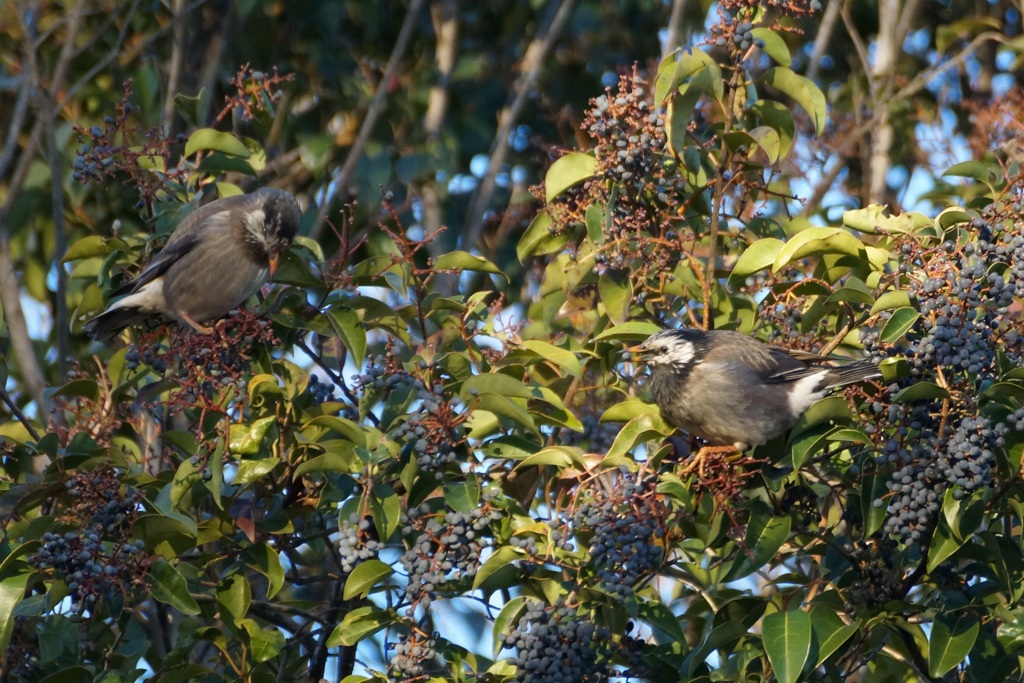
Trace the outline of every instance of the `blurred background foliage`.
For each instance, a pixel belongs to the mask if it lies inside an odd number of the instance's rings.
[[[1007,680],[1021,676],[1021,460],[1024,420],[1019,331],[1024,264],[1020,190],[1021,6],[1011,2],[733,0],[729,2],[302,2],[11,2],[0,7],[0,459],[0,641],[5,647],[0,676],[12,681],[267,680]],[[810,352],[876,356],[886,379],[819,402],[788,437],[735,460],[689,461],[690,444],[662,421],[619,353],[623,344],[673,324],[733,328]],[[132,331],[129,345],[96,346],[81,335],[81,324],[201,200],[268,184],[293,191],[305,209],[300,237],[257,309],[231,317],[213,336],[186,335],[166,325]]]

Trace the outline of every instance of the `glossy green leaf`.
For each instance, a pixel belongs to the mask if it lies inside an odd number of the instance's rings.
[[[836,228],[812,227],[799,232],[787,241],[777,255],[772,268],[773,272],[777,272],[787,265],[799,259],[809,256],[819,256],[825,254],[845,254],[858,257],[863,255],[864,249],[862,242],[846,230]]]
[[[774,264],[779,254],[786,245],[783,241],[773,238],[762,238],[749,245],[743,252],[730,273],[730,280],[738,280],[770,267]]]
[[[151,587],[151,593],[156,600],[171,606],[187,615],[195,615],[200,613],[199,605],[189,592],[186,580],[177,569],[165,560],[159,559],[151,566],[150,575],[152,580]]]
[[[244,617],[248,611],[252,598],[250,584],[244,575],[239,573],[232,573],[223,579],[217,588],[217,600],[223,612],[230,616],[235,624]]]
[[[392,567],[376,559],[369,559],[355,567],[345,582],[343,597],[346,601],[356,597],[363,598],[370,594],[373,588],[382,581],[390,577],[395,572]]]
[[[928,666],[929,674],[936,678],[942,677],[954,667],[964,661],[974,644],[980,632],[980,621],[974,612],[954,612],[939,612],[934,619],[929,640],[928,655]]]
[[[184,156],[189,157],[199,151],[214,151],[245,159],[250,156],[248,149],[236,136],[209,128],[201,128],[190,135],[185,147]]]
[[[797,610],[773,613],[764,618],[762,624],[762,640],[776,678],[781,683],[794,683],[798,680],[809,657],[812,637],[811,617],[805,612]]]
[[[532,352],[562,368],[569,376],[578,376],[581,371],[580,363],[576,355],[569,351],[544,341],[538,340],[527,340],[522,343],[522,347]]]
[[[397,615],[390,611],[384,611],[372,606],[364,606],[349,611],[328,638],[326,643],[328,647],[345,646],[352,646],[396,622]]]
[[[631,280],[627,272],[607,270],[598,277],[598,290],[600,294],[600,299],[610,320],[615,324],[625,323],[630,317],[630,308],[633,298],[633,292]]]
[[[817,646],[817,658],[816,666],[822,665],[836,650],[850,639],[860,626],[859,618],[848,624],[843,621],[833,609],[825,607],[815,607],[810,610],[811,623],[814,639]]]
[[[879,337],[881,341],[888,343],[894,343],[900,339],[913,328],[920,316],[920,315],[915,309],[908,307],[904,307],[898,309],[893,312],[890,318],[883,327]]]
[[[918,382],[897,392],[892,398],[893,402],[904,403],[925,400],[949,399],[950,395],[947,390],[931,382]]]
[[[744,540],[745,550],[723,581],[731,581],[746,577],[772,560],[789,536],[792,520],[790,516],[773,516],[772,511],[763,505],[758,505],[751,514]]]
[[[0,580],[0,651],[6,652],[14,628],[15,618],[14,609],[23,598],[30,574],[26,573],[6,577]]]
[[[661,331],[662,328],[653,323],[638,321],[632,321],[611,327],[594,336],[592,341],[604,341],[608,340],[621,341],[640,341],[657,332]]]
[[[244,460],[238,463],[234,481],[233,483],[242,486],[249,484],[266,476],[280,463],[280,459],[276,457],[270,457],[257,460]]]
[[[448,270],[461,271],[471,271],[482,272],[500,275],[503,279],[507,279],[502,270],[486,259],[463,251],[452,251],[435,258],[432,265],[435,272]]]
[[[541,210],[530,224],[517,245],[516,252],[520,262],[524,262],[528,257],[546,255],[561,251],[569,241],[569,236],[564,234],[552,234],[553,225],[549,213]]]
[[[765,72],[761,78],[764,82],[789,96],[801,106],[810,118],[815,128],[815,133],[820,135],[826,123],[826,103],[824,95],[814,82],[797,74],[788,68],[782,66],[772,68]]]
[[[791,65],[791,58],[789,49],[782,37],[777,33],[771,29],[758,27],[750,30],[755,39],[760,39],[764,44],[762,51],[774,60],[779,66],[788,67]]]
[[[878,297],[870,310],[870,314],[873,315],[883,311],[912,306],[908,291],[902,290],[893,290],[885,293]]]
[[[334,332],[342,342],[351,355],[350,360],[355,367],[362,367],[365,357],[367,343],[366,330],[359,315],[355,310],[342,306],[332,306],[327,312],[327,318]]]
[[[231,424],[229,432],[229,449],[232,454],[241,455],[254,455],[259,453],[261,445],[269,429],[275,422],[275,417],[264,417],[256,420],[249,424],[239,423]]]
[[[600,422],[626,422],[641,415],[656,416],[660,415],[660,411],[656,405],[644,402],[637,399],[630,399],[609,407],[600,417]]]
[[[893,233],[911,233],[931,224],[932,220],[920,213],[906,212],[893,216],[888,214],[888,207],[876,203],[864,208],[844,211],[843,216],[843,224],[866,234]]]
[[[251,619],[243,619],[240,624],[247,634],[249,639],[249,649],[253,660],[258,663],[269,661],[277,657],[285,645],[284,634],[276,628],[262,628],[258,623]]]
[[[598,164],[596,158],[590,154],[578,153],[571,153],[563,156],[553,163],[546,173],[545,180],[546,201],[550,203],[569,188],[595,175]]]

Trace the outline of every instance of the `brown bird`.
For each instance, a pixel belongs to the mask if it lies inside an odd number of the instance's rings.
[[[98,341],[109,341],[131,324],[153,316],[162,315],[185,322],[201,333],[209,333],[211,329],[200,324],[221,317],[247,300],[275,273],[281,253],[288,249],[299,227],[301,211],[295,197],[286,191],[273,188],[263,188],[249,194],[220,198],[197,209],[176,228],[164,247],[138,276],[114,292],[112,296],[124,296],[83,326],[84,331]]]

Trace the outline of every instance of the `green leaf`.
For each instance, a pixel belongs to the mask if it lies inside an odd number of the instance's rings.
[[[552,223],[550,215],[545,211],[540,211],[524,233],[516,247],[517,257],[521,263],[531,256],[547,255],[561,251],[569,241],[569,236],[565,234],[551,235]]]
[[[231,424],[229,432],[229,452],[238,455],[253,455],[258,454],[262,443],[270,426],[276,422],[276,417],[268,416],[256,420],[250,424],[239,423]]]
[[[596,158],[588,153],[569,153],[555,161],[548,170],[545,177],[546,202],[550,203],[569,188],[588,178],[593,177],[597,171],[598,164]]]
[[[491,372],[472,376],[462,384],[459,393],[461,399],[469,404],[475,397],[487,393],[494,393],[509,398],[539,398],[539,394],[519,380],[499,372]]]
[[[223,579],[217,588],[217,600],[222,608],[222,612],[225,612],[233,618],[233,623],[237,623],[245,617],[251,603],[251,590],[249,582],[243,574],[233,573]]]
[[[491,554],[479,569],[474,577],[473,586],[473,590],[477,589],[491,576],[500,569],[508,565],[515,560],[524,557],[524,553],[513,546],[504,545]]]
[[[630,316],[630,308],[633,297],[632,280],[626,271],[618,270],[607,270],[599,275],[598,282],[598,288],[600,295],[600,299],[610,320],[617,325],[626,322]]]
[[[480,484],[476,476],[470,476],[463,482],[451,482],[444,484],[443,493],[446,503],[454,510],[465,514],[475,509],[479,503]]]
[[[815,666],[820,666],[844,643],[857,631],[861,623],[858,619],[846,625],[833,609],[825,607],[813,607],[810,613],[812,629],[817,648],[818,659]]]
[[[366,332],[358,313],[354,310],[343,306],[336,305],[331,307],[326,314],[332,328],[351,355],[350,362],[359,369],[363,365],[367,343]]]
[[[858,257],[863,256],[864,244],[856,237],[849,232],[840,228],[812,227],[798,233],[788,240],[777,255],[772,268],[773,272],[777,272],[790,263],[807,256],[816,256],[824,254],[845,254]]]
[[[283,633],[275,628],[262,629],[258,623],[251,619],[245,619],[240,622],[240,626],[245,630],[249,638],[249,649],[254,662],[267,662],[277,657],[285,645],[285,639]]]
[[[826,101],[823,93],[811,80],[797,74],[785,66],[770,68],[762,77],[762,81],[779,90],[790,97],[805,110],[814,125],[816,135],[820,135],[826,123]]]
[[[233,483],[240,486],[246,485],[263,478],[268,474],[280,463],[280,459],[276,457],[270,457],[257,460],[245,460],[238,463],[235,477]]]
[[[927,568],[930,573],[936,570],[941,564],[958,550],[966,543],[966,539],[958,539],[945,518],[940,518],[937,524],[928,548]]]
[[[653,323],[633,321],[614,326],[594,336],[591,341],[603,341],[607,340],[622,341],[639,341],[645,339],[651,335],[661,331],[662,328]]]
[[[788,67],[791,65],[791,57],[789,49],[782,37],[776,32],[766,28],[754,28],[751,31],[755,39],[761,39],[764,43],[763,52],[773,59],[777,63],[781,66]]]
[[[787,539],[791,528],[792,520],[790,516],[775,517],[770,509],[763,505],[759,505],[751,514],[744,541],[747,551],[740,554],[740,558],[733,566],[724,581],[732,581],[742,578],[771,561]]]
[[[943,173],[943,176],[964,177],[973,179],[985,184],[991,184],[993,180],[997,177],[997,173],[994,169],[991,163],[978,160],[969,160],[955,164]]]
[[[978,616],[972,612],[965,613],[952,611],[953,612],[939,612],[933,622],[928,651],[928,667],[931,677],[940,678],[963,661],[971,650],[980,632],[980,622]]]
[[[677,51],[667,56],[659,66],[655,90],[655,105],[659,107],[681,86],[691,79],[693,75],[702,72],[707,72],[712,75],[708,82],[718,81],[721,85],[721,70],[711,57],[703,51],[695,49],[683,51]]]
[[[328,638],[327,647],[352,646],[369,637],[397,621],[395,613],[388,611],[384,611],[372,606],[365,606],[349,611]]]
[[[604,244],[605,234],[605,225],[607,217],[607,213],[604,206],[599,204],[592,204],[586,208],[585,221],[587,229],[587,234],[591,242],[596,245]]]
[[[608,408],[600,417],[600,422],[626,422],[640,415],[656,416],[660,416],[660,411],[656,405],[644,402],[634,398],[631,398]]]
[[[870,311],[871,316],[880,312],[899,308],[911,306],[911,302],[908,292],[904,290],[894,290],[882,294],[874,303]]]
[[[370,500],[373,511],[373,521],[379,537],[388,540],[399,526],[401,514],[401,501],[390,486],[384,485],[376,485],[373,490]]]
[[[520,614],[525,608],[528,598],[525,596],[517,596],[507,601],[505,605],[502,607],[494,621],[492,629],[492,638],[494,645],[494,656],[496,659],[503,648],[503,643],[504,637],[509,630],[510,625],[516,622]],[[508,547],[500,548],[498,552]]]
[[[184,156],[189,157],[199,150],[221,152],[235,157],[248,158],[250,154],[247,148],[236,136],[209,128],[204,128],[195,131],[189,138],[186,144]]]
[[[507,276],[495,265],[486,259],[463,251],[454,251],[441,255],[433,261],[433,271],[439,271],[450,270],[483,272],[500,275],[507,280]]]
[[[569,351],[540,340],[528,340],[523,342],[522,347],[538,355],[548,361],[562,368],[569,376],[577,376],[581,373],[581,369],[579,361],[575,354]]]
[[[14,609],[22,599],[31,574],[27,573],[4,578],[0,583],[0,652],[6,652],[13,630],[15,622]]]
[[[886,473],[874,472],[862,478],[861,501],[861,510],[864,521],[864,532],[867,537],[873,534],[881,528],[884,522],[887,512],[883,497],[888,493],[887,483],[889,478]],[[881,504],[875,505],[876,501],[881,501]]]
[[[764,618],[762,624],[762,640],[777,680],[781,683],[796,683],[809,656],[812,636],[811,618],[806,612],[794,610],[770,614]]]
[[[921,316],[917,311],[910,307],[903,307],[894,311],[889,319],[884,326],[879,337],[881,341],[888,343],[893,343],[897,341],[910,331]]]
[[[893,402],[900,403],[912,402],[922,400],[950,399],[950,395],[947,390],[931,382],[919,382],[897,392],[892,399]]]
[[[373,588],[383,580],[391,576],[395,572],[392,567],[377,559],[371,559],[363,562],[356,567],[349,576],[345,583],[343,597],[346,601],[356,597],[364,598],[369,595]]]
[[[151,592],[155,599],[171,606],[187,615],[195,615],[201,612],[198,604],[189,592],[186,580],[178,570],[164,559],[159,559],[151,566],[150,575],[152,579]]]
[[[895,216],[888,215],[888,207],[884,205],[873,204],[861,209],[843,211],[843,224],[851,228],[867,234],[890,233],[911,233],[928,226],[932,225],[932,220],[923,214],[912,212],[905,212]]]
[[[98,257],[104,257],[115,251],[126,251],[129,246],[121,239],[106,239],[97,235],[92,235],[78,240],[69,246],[61,262],[66,263],[77,260]]]
[[[631,420],[622,428],[609,449],[606,458],[622,457],[631,452],[637,445],[650,440],[669,436],[675,432],[674,428],[669,425],[658,415],[641,414]]]
[[[267,599],[272,599],[283,586],[284,582],[284,571],[277,552],[264,543],[258,543],[247,548],[243,554],[244,561],[256,571],[264,575],[268,579]]]

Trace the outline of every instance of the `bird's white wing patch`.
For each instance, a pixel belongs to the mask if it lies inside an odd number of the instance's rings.
[[[163,277],[161,276],[147,283],[137,291],[119,300],[111,306],[110,310],[122,308],[138,308],[141,312],[152,313],[162,313],[167,311],[167,305],[163,289]]]
[[[814,403],[826,395],[828,390],[826,386],[822,386],[824,377],[829,373],[827,368],[806,376],[789,385],[788,403],[793,415],[800,415]]]

